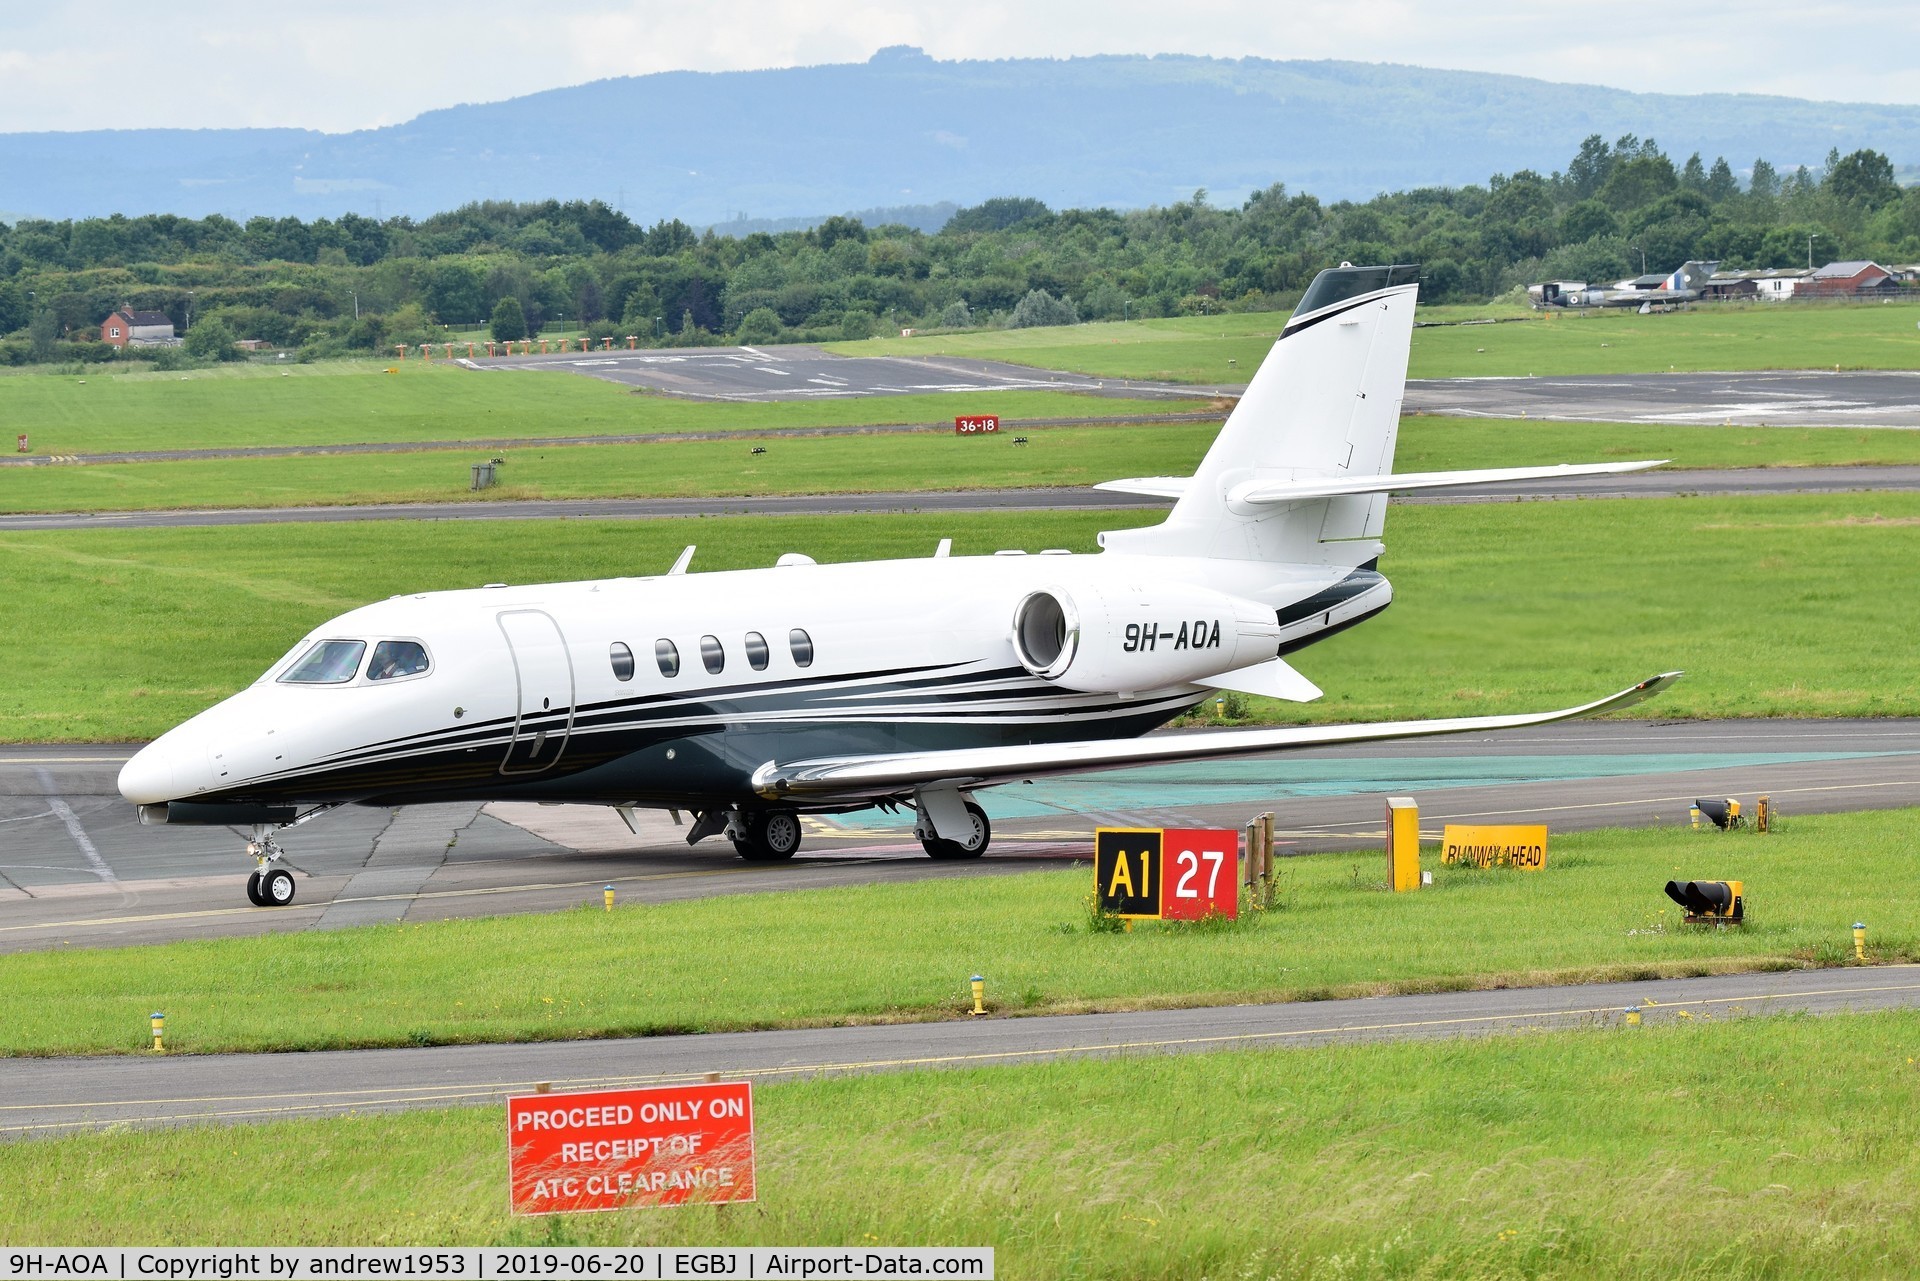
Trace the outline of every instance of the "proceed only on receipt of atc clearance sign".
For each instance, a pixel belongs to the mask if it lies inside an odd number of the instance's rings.
[[[510,1205],[515,1215],[754,1200],[753,1101],[749,1082],[727,1082],[621,1090],[515,1096],[508,1099]]]

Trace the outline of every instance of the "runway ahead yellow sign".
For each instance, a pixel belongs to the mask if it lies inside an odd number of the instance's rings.
[[[1449,824],[1443,830],[1442,862],[1446,864],[1471,863],[1479,867],[1510,866],[1523,870],[1542,870],[1546,860],[1548,828],[1543,825],[1471,826]]]

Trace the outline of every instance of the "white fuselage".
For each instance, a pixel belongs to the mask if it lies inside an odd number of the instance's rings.
[[[513,798],[704,808],[750,799],[752,771],[774,758],[1139,735],[1204,697],[1194,664],[1220,673],[1276,652],[1249,655],[1219,641],[1221,618],[1168,616],[1155,644],[1110,646],[1113,689],[1077,690],[1035,675],[1016,658],[1010,624],[1023,598],[1044,588],[1105,600],[1124,592],[1140,617],[1153,617],[1156,593],[1171,602],[1199,587],[1237,599],[1281,620],[1264,626],[1292,648],[1384,607],[1390,591],[1378,575],[1342,567],[1123,555],[1053,553],[824,565],[477,589],[396,597],[343,614],[312,633],[254,684],[154,741],[125,766],[120,788],[130,801],[279,805]],[[346,681],[292,684],[283,679],[315,644],[330,640],[415,642],[431,660],[420,674],[377,680],[365,659]],[[656,659],[664,641],[678,658],[672,675]],[[1287,607],[1312,599],[1317,612],[1289,619]],[[1221,656],[1186,654],[1205,635]],[[1174,656],[1186,660],[1176,680],[1162,678]]]

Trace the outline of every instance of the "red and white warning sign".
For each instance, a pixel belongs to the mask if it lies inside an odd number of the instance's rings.
[[[755,1200],[752,1097],[750,1082],[728,1082],[625,1090],[515,1096],[508,1099],[510,1199],[513,1214],[537,1214],[683,1204],[706,1204]]]

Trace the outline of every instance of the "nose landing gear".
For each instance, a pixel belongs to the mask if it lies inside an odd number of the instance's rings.
[[[247,896],[254,905],[264,907],[289,905],[295,897],[296,887],[292,873],[284,867],[276,866],[284,857],[284,852],[265,825],[255,825],[253,840],[248,843],[247,853],[256,859],[256,869],[247,880]]]

